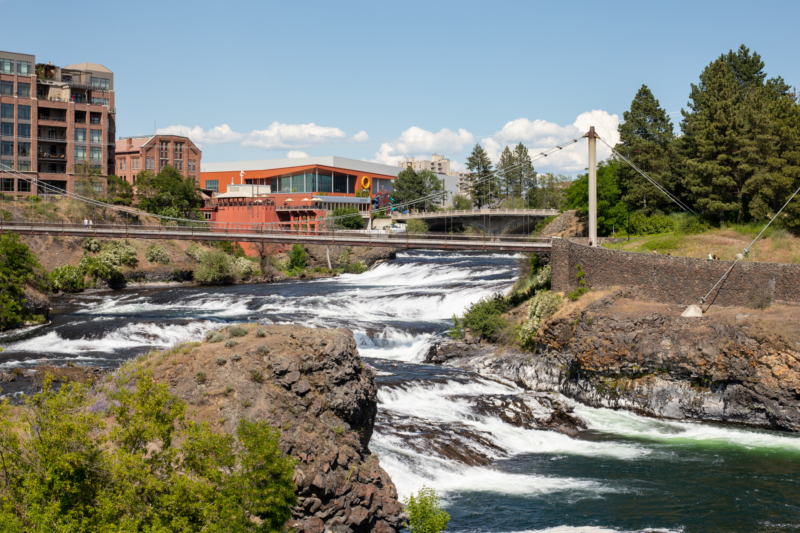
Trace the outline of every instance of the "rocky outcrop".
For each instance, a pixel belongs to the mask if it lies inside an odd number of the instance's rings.
[[[379,247],[345,246],[330,246],[326,254],[326,246],[318,245],[307,245],[305,248],[308,255],[308,265],[312,267],[321,266],[328,266],[327,258],[329,253],[332,268],[336,268],[350,264],[362,262],[369,268],[378,263],[395,259],[396,257],[396,252],[393,248]]]
[[[347,330],[310,329],[298,326],[268,326],[246,325],[247,334],[239,337],[233,328],[221,332],[229,338],[220,342],[206,342],[184,355],[176,354],[162,364],[154,365],[154,378],[167,383],[171,391],[189,401],[197,416],[217,428],[233,433],[239,420],[266,420],[281,431],[281,449],[296,458],[295,477],[299,502],[288,525],[300,533],[347,532],[397,532],[406,521],[393,482],[368,447],[377,411],[377,391],[372,372],[361,362],[352,333]]]
[[[540,329],[540,344],[532,354],[485,344],[446,343],[434,349],[428,357],[429,362],[442,363],[512,380],[533,390],[555,391],[592,406],[627,409],[645,415],[675,419],[692,419],[746,424],[800,432],[800,345],[796,323],[776,309],[766,311],[720,310],[699,318],[682,318],[678,308],[636,301],[629,293],[617,293],[599,300],[574,314],[558,314]]]
[[[570,210],[562,213],[546,226],[541,232],[542,236],[546,236],[550,237],[554,236],[563,238],[570,237],[584,237],[588,236],[588,223],[586,219],[580,217],[577,210]]]
[[[30,316],[41,315],[46,321],[49,317],[50,307],[50,303],[47,295],[35,288],[27,284],[24,288],[24,297],[25,301],[22,304],[23,310],[25,314]],[[33,322],[27,322],[23,325],[33,325]]]

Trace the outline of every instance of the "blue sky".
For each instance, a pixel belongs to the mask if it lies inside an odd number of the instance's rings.
[[[669,2],[473,2],[216,2],[140,1],[127,3],[84,1],[77,3],[0,0],[3,23],[0,49],[36,55],[38,61],[61,65],[89,61],[103,64],[115,73],[118,136],[138,135],[160,130],[187,133],[202,146],[205,162],[278,158],[294,155],[335,155],[394,164],[402,156],[428,157],[434,151],[447,155],[458,169],[478,141],[495,157],[505,144],[523,142],[535,153],[564,141],[595,125],[604,138],[615,140],[616,127],[639,87],[646,83],[669,113],[685,108],[690,88],[708,62],[743,43],[763,56],[769,76],[780,75],[793,86],[800,81],[796,24],[800,17],[800,2],[673,1]],[[585,145],[581,144],[537,165],[538,170],[575,174],[586,165]]]

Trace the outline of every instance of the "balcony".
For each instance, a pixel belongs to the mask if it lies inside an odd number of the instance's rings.
[[[49,115],[39,114],[38,116],[38,120],[41,121],[49,121],[62,122],[66,123],[68,121],[67,120],[66,116],[61,116]]]
[[[38,152],[37,156],[39,160],[44,160],[65,161],[66,159],[66,154],[59,154],[48,152]]]
[[[45,136],[41,136],[37,138],[41,142],[67,142],[67,137],[65,133],[61,135],[49,133]]]

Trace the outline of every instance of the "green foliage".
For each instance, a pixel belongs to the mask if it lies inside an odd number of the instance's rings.
[[[258,328],[255,333],[255,337],[260,338],[264,338],[266,335],[266,333],[264,329]]]
[[[442,509],[440,501],[434,489],[424,486],[415,495],[411,495],[404,500],[404,507],[409,516],[409,521],[408,528],[411,533],[438,533],[446,529],[450,519],[450,515]]]
[[[695,216],[685,216],[687,217],[682,217],[676,226],[675,232],[680,235],[698,235],[707,232],[710,228],[708,224],[699,217]]]
[[[148,261],[152,263],[156,263],[165,265],[170,262],[170,258],[169,254],[165,248],[159,244],[155,243],[151,243],[146,249],[145,256]]]
[[[3,210],[0,210],[0,214],[2,214],[2,220],[5,221],[10,221],[14,218],[11,212],[5,209],[1,209]]]
[[[646,235],[670,232],[674,230],[676,226],[676,222],[673,218],[663,215],[647,216],[641,213],[631,215],[627,228],[630,235]]]
[[[302,245],[298,244],[294,244],[291,249],[289,253],[288,264],[288,268],[292,270],[295,269],[302,269],[306,267],[307,255]]]
[[[206,373],[201,370],[196,373],[195,378],[198,384],[204,384],[207,378]]]
[[[536,224],[532,233],[536,235],[540,235],[544,230],[551,222],[557,218],[557,214],[553,216],[549,216],[544,218]]]
[[[229,334],[233,337],[242,337],[247,335],[247,329],[241,326],[234,326],[228,329]]]
[[[79,263],[78,268],[84,275],[96,281],[98,278],[110,282],[117,282],[121,281],[123,277],[122,272],[119,266],[113,259],[108,256],[101,256],[99,255],[95,257],[84,254]]]
[[[342,273],[353,274],[360,274],[365,272],[369,269],[364,261],[359,261],[355,263],[342,265],[338,270]]]
[[[207,250],[203,247],[197,243],[192,243],[185,251],[186,255],[198,262],[202,262],[204,256]]]
[[[411,219],[406,222],[406,230],[408,234],[424,234],[428,232],[428,225],[423,220],[417,219]]]
[[[627,214],[627,206],[622,200],[622,193],[617,181],[617,173],[622,163],[616,160],[601,161],[597,167],[597,215],[598,232],[602,235],[610,235],[613,229],[617,231],[625,227]],[[583,218],[588,218],[588,173],[577,176],[577,180],[572,183],[566,191],[566,197],[564,205],[564,209],[576,209]]]
[[[118,374],[113,381],[98,389],[67,383],[54,393],[49,378],[45,380],[43,391],[28,400],[24,416],[15,419],[7,403],[0,404],[0,455],[5,458],[0,474],[0,523],[5,531],[84,531],[279,532],[291,516],[290,508],[298,502],[294,494],[293,461],[280,453],[278,432],[261,422],[240,421],[235,435],[213,433],[207,424],[187,420],[185,403],[142,371],[127,369]]]
[[[578,280],[578,287],[573,290],[566,295],[571,301],[576,301],[584,294],[589,290],[586,286],[585,276],[585,272],[579,263],[577,266],[577,272],[576,276]]]
[[[252,276],[257,276],[261,275],[261,270],[258,265],[258,264],[246,257],[239,257],[234,259],[234,267],[237,278],[246,279]]]
[[[227,362],[227,360],[225,358],[221,357],[217,357],[215,361],[218,366],[224,366]]]
[[[229,349],[234,347],[238,344],[236,340],[232,339],[230,339],[225,342],[225,348],[229,348]]]
[[[562,300],[560,295],[548,290],[543,290],[536,293],[531,300],[527,321],[523,325],[520,331],[520,342],[524,348],[528,348],[532,347],[538,334],[538,329],[542,322],[554,314],[556,310],[560,307]]]
[[[269,354],[269,349],[264,345],[259,345],[256,350],[256,353],[259,355],[264,356]]]
[[[536,196],[537,180],[537,174],[533,166],[528,149],[520,142],[513,150],[506,146],[500,157],[497,167],[497,181],[504,196],[510,199],[508,207],[525,207],[524,197],[529,201]]]
[[[30,250],[27,245],[20,241],[19,236],[15,234],[7,233],[0,237],[0,331],[17,326],[29,318],[29,313],[25,309],[24,287],[28,285],[42,291],[47,291],[49,283],[49,278],[36,257]]]
[[[249,372],[251,381],[258,383],[262,383],[263,381],[263,374],[259,371],[256,369],[250,369]]]
[[[510,307],[506,299],[501,293],[497,293],[492,296],[484,298],[473,304],[466,312],[463,318],[463,326],[469,329],[471,333],[491,341],[495,341],[498,335],[507,325],[507,321],[501,317],[501,314],[507,311]]]
[[[53,290],[68,293],[83,291],[84,286],[84,278],[80,268],[69,265],[57,267],[50,272],[49,276]]]
[[[112,204],[130,206],[133,200],[133,189],[132,185],[123,179],[113,174],[107,177],[107,201]]]
[[[430,196],[443,191],[443,187],[441,182],[433,172],[427,170],[417,171],[408,167],[399,173],[397,179],[393,180],[391,198],[399,204],[403,204],[416,201]],[[401,208],[402,210],[411,209],[417,209],[425,211],[433,209],[435,210],[437,205],[441,203],[441,198],[438,197],[406,207]]]
[[[496,178],[485,179],[492,175],[492,163],[487,153],[480,144],[476,144],[467,160],[466,166],[468,171],[467,182],[468,191],[474,205],[479,208],[496,200],[500,194],[500,189]]]
[[[230,284],[234,282],[236,278],[235,266],[233,260],[230,256],[219,250],[211,250],[203,254],[201,264],[194,270],[194,280],[203,285],[219,285]]]
[[[99,252],[101,247],[101,242],[95,238],[86,237],[81,240],[81,245],[84,250],[88,252],[95,253]]]
[[[221,342],[227,339],[228,338],[224,333],[218,332],[208,332],[212,334],[209,337],[207,334],[207,338],[206,340],[210,343],[214,343]]]
[[[461,194],[456,194],[452,200],[453,205],[453,209],[458,210],[467,210],[472,209],[473,206],[471,201],[465,196]]]
[[[189,177],[184,178],[175,168],[167,166],[157,175],[150,171],[143,171],[137,175],[137,195],[140,207],[151,213],[178,218],[187,218],[194,210],[202,205],[202,198],[197,184],[193,178]]]
[[[453,314],[453,326],[449,329],[448,333],[451,338],[456,339],[462,339],[464,336],[464,327],[462,322],[457,315]]]
[[[137,255],[135,249],[122,240],[109,240],[101,245],[98,257],[102,260],[119,267],[123,265],[134,267],[138,264]]]
[[[336,217],[335,224],[337,228],[350,229],[364,229],[365,223],[358,209],[354,207],[341,207],[333,210],[333,217]]]

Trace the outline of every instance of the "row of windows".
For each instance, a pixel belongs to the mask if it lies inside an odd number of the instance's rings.
[[[91,77],[91,86],[96,87],[107,90],[110,88],[109,79],[103,78]]]
[[[92,97],[92,101],[91,103],[95,105],[103,105],[108,106],[109,104],[109,99],[106,98]]]
[[[338,193],[354,193],[357,177],[352,175],[337,173],[326,170],[316,169],[301,173],[297,173],[278,177],[272,179],[272,192],[285,192],[310,193],[315,192]]]
[[[14,96],[14,83],[10,81],[0,81],[0,95],[5,96]],[[17,97],[27,98],[31,98],[31,85],[28,83],[17,83]]]
[[[32,66],[31,62],[23,61],[16,61],[17,66],[16,71],[16,75],[27,76],[32,75],[33,72],[31,66]],[[14,74],[14,60],[4,59],[0,59],[0,74]]]
[[[218,193],[219,191],[219,180],[206,180],[205,183],[205,188],[207,189]]]
[[[17,136],[21,138],[30,138],[31,134],[31,124],[18,124],[17,132]],[[13,123],[4,122],[0,124],[0,136],[5,136],[14,137]]]
[[[5,192],[15,192],[15,178],[2,178],[0,181],[0,191]],[[17,188],[16,192],[31,192],[31,184],[30,180],[18,179],[20,180],[16,180],[17,184]],[[26,170],[30,172],[30,169]]]
[[[31,161],[27,160],[23,161],[19,159],[17,167],[17,171],[27,172],[31,172]],[[13,170],[14,166],[13,164],[13,160],[0,160],[0,169],[5,170]],[[18,189],[22,192],[30,192],[22,189]],[[24,180],[20,180],[20,184],[24,182]]]
[[[14,104],[0,104],[0,118],[5,118],[14,119]],[[31,114],[31,106],[27,105],[18,105],[18,120],[30,120]]]
[[[14,153],[14,143],[11,141],[2,141],[0,144],[0,156],[5,157],[13,157]],[[30,157],[31,153],[31,143],[23,143],[19,142],[21,143],[17,143],[17,152],[18,156],[23,157]]]
[[[89,160],[94,162],[101,161],[102,157],[102,148],[96,147],[91,147],[89,152],[90,154],[90,158]],[[75,160],[86,160],[86,146],[75,146]]]
[[[91,143],[102,143],[102,130],[89,130]],[[77,128],[74,130],[75,134],[75,142],[86,142],[86,129],[82,128]]]

